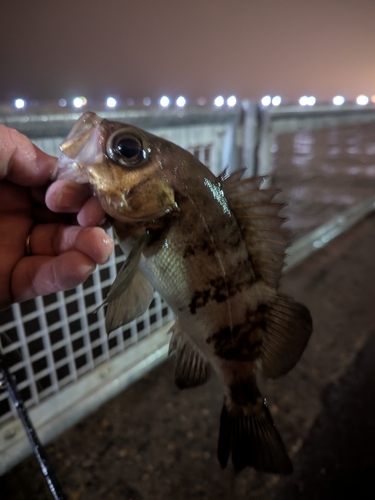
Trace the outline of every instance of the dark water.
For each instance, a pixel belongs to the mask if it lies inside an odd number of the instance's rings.
[[[301,236],[357,203],[375,195],[375,124],[368,124],[355,127],[336,128],[327,130],[303,131],[293,134],[282,134],[277,137],[273,147],[274,184],[283,190],[288,205],[284,210],[284,215],[290,219],[287,223],[295,237]]]

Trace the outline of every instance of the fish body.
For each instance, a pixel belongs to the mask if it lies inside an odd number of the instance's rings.
[[[114,229],[127,259],[108,295],[106,322],[108,332],[130,321],[148,309],[155,288],[172,309],[176,317],[169,349],[176,352],[175,383],[181,388],[193,387],[207,381],[212,367],[224,387],[224,402],[220,423],[218,458],[224,468],[230,455],[237,470],[251,465],[261,471],[291,473],[292,465],[269,411],[256,383],[256,371],[273,378],[288,372],[299,359],[308,341],[312,328],[311,318],[307,308],[278,291],[286,244],[286,232],[281,226],[283,219],[277,215],[282,205],[272,202],[277,190],[259,189],[260,179],[242,179],[243,170],[217,177],[191,154],[176,145],[132,126],[108,121],[88,112],[81,117],[61,147],[62,155],[59,161],[59,177],[89,183],[104,209],[113,220]]]

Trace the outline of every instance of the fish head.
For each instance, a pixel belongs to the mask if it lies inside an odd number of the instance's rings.
[[[171,155],[163,153],[163,142],[171,144],[134,126],[104,119],[92,112],[85,112],[75,124],[64,142],[60,145],[61,153],[58,164],[58,179],[71,180],[80,183],[89,183],[103,208],[108,215],[119,221],[130,222],[144,221],[157,219],[173,211],[178,211],[170,170],[165,168],[165,156],[170,160]]]

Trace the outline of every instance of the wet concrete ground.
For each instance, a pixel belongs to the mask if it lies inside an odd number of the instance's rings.
[[[301,131],[294,134],[281,134],[276,137],[273,149],[273,179],[275,186],[282,189],[284,198],[288,204],[282,213],[290,220],[286,223],[295,238],[305,234],[359,202],[375,195],[375,123],[357,126],[333,128],[328,130]]]
[[[97,500],[101,499],[150,500],[226,499],[281,500],[367,499],[375,497],[375,404],[373,395],[375,374],[375,263],[373,248],[375,229],[375,215],[367,218],[288,273],[283,282],[283,290],[310,307],[314,322],[314,334],[299,364],[289,375],[273,382],[260,384],[294,463],[295,473],[285,478],[248,470],[236,475],[230,467],[224,471],[220,469],[215,456],[222,392],[218,382],[215,378],[203,387],[181,392],[173,385],[173,359],[163,364],[73,428],[47,446],[47,451],[64,489],[71,500]],[[0,500],[46,500],[50,497],[34,458],[30,457],[0,479]]]

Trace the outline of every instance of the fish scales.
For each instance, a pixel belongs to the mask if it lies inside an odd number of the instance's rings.
[[[171,143],[130,125],[105,120],[88,111],[78,121],[61,147],[62,153],[59,163],[59,178],[89,183],[102,206],[111,218],[120,244],[127,258],[107,297],[106,327],[108,332],[132,320],[148,308],[155,288],[177,316],[170,343],[170,351],[176,351],[175,382],[181,388],[193,387],[207,381],[211,366],[223,385],[224,401],[220,422],[218,457],[221,466],[226,467],[230,455],[235,469],[252,466],[259,470],[280,473],[291,473],[292,465],[269,411],[256,383],[256,372],[274,378],[288,372],[297,362],[306,346],[312,330],[312,321],[307,308],[278,291],[287,240],[278,212],[282,206],[272,201],[278,190],[260,190],[261,179],[242,179],[244,170],[216,177],[190,153]]]

